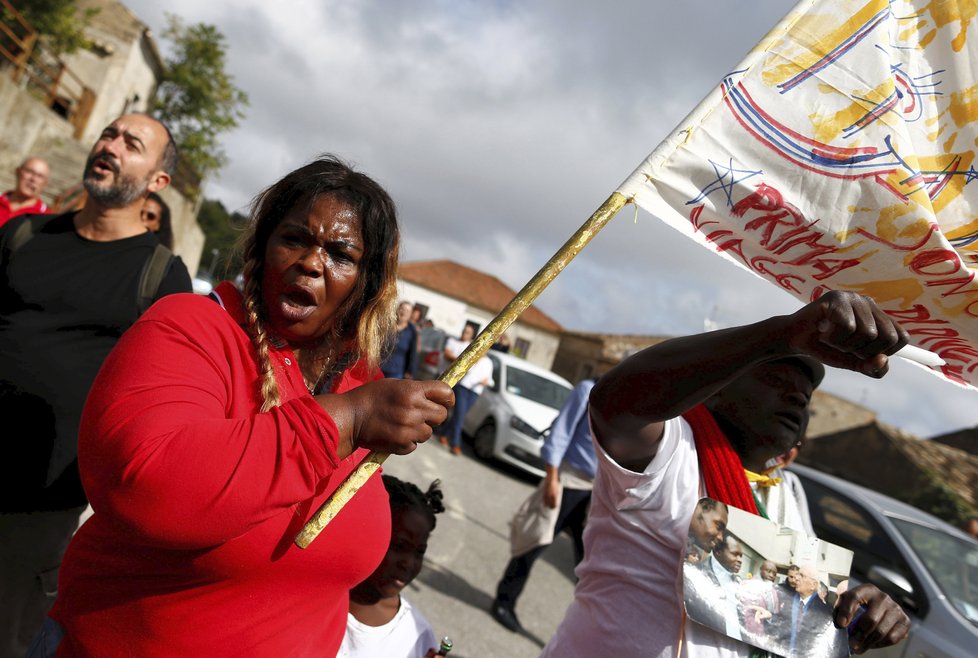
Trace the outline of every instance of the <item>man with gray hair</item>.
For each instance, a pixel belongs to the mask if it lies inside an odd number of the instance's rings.
[[[0,415],[8,427],[0,461],[0,611],[0,658],[23,656],[57,594],[57,576],[61,558],[87,502],[77,468],[77,434],[84,401],[101,363],[123,333],[152,301],[167,294],[192,290],[188,269],[145,228],[139,216],[146,196],[167,187],[177,158],[176,148],[166,126],[149,116],[134,114],[119,117],[103,130],[89,154],[82,180],[89,197],[82,210],[54,216],[25,215],[0,226]]]
[[[833,647],[830,638],[822,631],[831,624],[832,608],[819,597],[820,584],[817,568],[807,563],[799,568],[795,589],[796,593],[789,602],[783,613],[790,630],[789,641],[789,656],[800,658],[813,655],[827,656],[846,655],[844,647]]]
[[[15,216],[27,214],[37,214],[46,213],[48,209],[40,196],[48,181],[49,173],[48,163],[41,157],[27,157],[15,171],[16,179],[14,188],[0,195],[0,227]]]

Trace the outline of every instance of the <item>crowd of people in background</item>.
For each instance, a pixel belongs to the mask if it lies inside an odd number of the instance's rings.
[[[18,167],[16,187],[0,196],[0,404],[8,427],[29,428],[23,440],[10,441],[0,480],[4,489],[0,522],[0,631],[4,634],[0,656],[250,655],[443,656],[425,616],[401,595],[418,573],[443,500],[437,481],[424,490],[388,476],[371,478],[307,550],[291,543],[300,527],[371,451],[408,455],[432,436],[458,455],[465,412],[493,379],[491,361],[476,359],[454,387],[418,375],[426,342],[440,333],[417,305],[397,301],[399,226],[393,201],[375,180],[328,155],[288,173],[256,196],[243,249],[243,285],[221,282],[209,296],[191,295],[188,270],[176,255],[170,209],[159,194],[169,183],[178,153],[166,125],[146,115],[129,114],[108,124],[93,145],[82,176],[85,196],[80,209],[50,216],[40,196],[50,174],[43,158],[29,157]],[[812,525],[791,486],[759,486],[755,475],[803,444],[811,395],[829,365],[881,378],[889,356],[907,342],[907,334],[865,296],[831,292],[795,313],[736,328],[668,341],[629,357],[597,381],[580,382],[551,428],[543,452],[546,476],[513,521],[512,554],[496,590],[490,614],[506,629],[521,630],[515,607],[535,560],[565,527],[573,532],[579,582],[564,621],[544,650],[545,656],[676,655],[678,642],[702,655],[748,655],[784,588],[774,564],[761,567],[752,615],[715,630],[686,620],[678,583],[684,557],[722,586],[736,589],[742,551],[725,528],[728,504],[803,532]],[[857,651],[900,642],[910,625],[900,607],[871,584],[840,591],[828,613],[839,638]],[[804,567],[787,571],[796,623],[818,597],[816,579]],[[469,324],[438,347],[442,371],[465,351],[477,329]],[[787,641],[798,656],[806,638],[792,631]],[[703,494],[722,501],[707,510],[696,507]],[[89,501],[95,513],[79,528],[79,518]],[[509,350],[505,337],[493,348]]]

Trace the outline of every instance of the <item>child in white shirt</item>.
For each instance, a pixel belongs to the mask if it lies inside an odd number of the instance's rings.
[[[347,629],[337,658],[431,658],[436,655],[437,642],[430,623],[399,592],[420,573],[427,546],[428,538],[436,523],[435,515],[444,511],[439,481],[434,481],[425,494],[416,486],[389,475],[382,475],[391,506],[391,542],[384,559],[371,576],[351,590]]]

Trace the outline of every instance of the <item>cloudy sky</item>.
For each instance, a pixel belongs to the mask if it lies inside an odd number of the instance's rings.
[[[252,98],[246,121],[223,140],[231,162],[205,193],[243,212],[253,194],[285,173],[323,152],[334,152],[381,181],[398,203],[403,228],[403,261],[451,258],[496,276],[518,290],[693,107],[794,4],[784,0],[634,0],[607,2],[572,0],[398,0],[295,0],[285,3],[250,0],[129,0],[128,5],[160,35],[164,24],[163,7],[187,21],[213,23],[227,36],[230,72]],[[727,327],[798,309],[795,299],[688,241],[653,217],[628,206],[539,298],[537,305],[568,329],[627,333],[686,334],[701,331],[707,318]],[[830,373],[824,388],[877,411],[883,420],[924,437],[978,424],[976,396],[901,361],[882,382],[839,371]]]

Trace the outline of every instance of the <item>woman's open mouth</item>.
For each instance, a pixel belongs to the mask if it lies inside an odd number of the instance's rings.
[[[318,304],[312,291],[302,286],[290,286],[284,290],[280,296],[280,310],[284,318],[291,322],[299,322],[307,318],[318,309]]]

